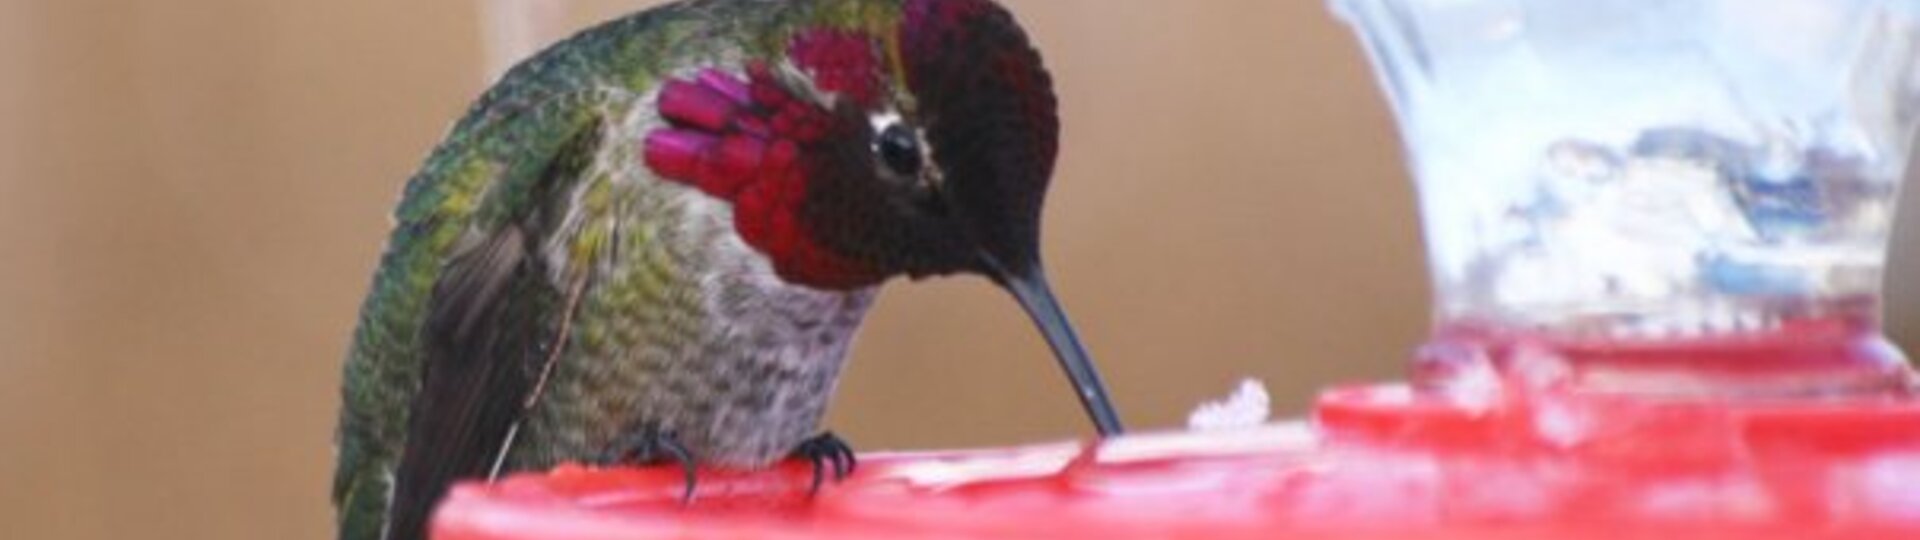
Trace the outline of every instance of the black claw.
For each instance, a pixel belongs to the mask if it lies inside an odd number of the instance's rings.
[[[840,475],[843,479],[856,471],[858,463],[856,456],[850,448],[846,448],[846,451],[840,454]]]
[[[814,458],[812,476],[812,480],[809,491],[810,496],[816,495],[819,491],[823,484],[825,467],[823,467],[818,458]]]
[[[661,440],[661,447],[677,461],[681,466],[684,478],[684,487],[682,500],[683,504],[690,503],[694,497],[697,478],[697,468],[691,454],[675,438],[669,437]]]
[[[846,442],[830,432],[825,432],[799,444],[792,453],[795,457],[806,460],[813,466],[813,476],[809,494],[813,495],[818,493],[825,480],[827,471],[831,469],[835,481],[845,480],[855,469],[858,461],[853,450]]]
[[[649,427],[635,432],[609,451],[603,462],[636,465],[648,465],[657,464],[670,460],[681,466],[684,476],[683,504],[692,503],[697,483],[697,467],[693,456],[678,440],[677,436],[672,432]]]
[[[833,457],[832,462],[836,480],[843,480],[851,474],[853,461],[850,453],[836,453]]]

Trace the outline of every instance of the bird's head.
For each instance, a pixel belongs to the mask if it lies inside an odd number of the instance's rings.
[[[737,71],[709,67],[663,84],[657,104],[668,125],[648,135],[644,152],[648,165],[663,177],[688,184],[733,204],[735,229],[787,282],[825,289],[861,289],[901,275],[917,278],[958,273],[981,274],[1011,291],[1040,325],[1080,387],[1083,400],[1098,400],[1112,417],[1099,384],[1046,285],[1039,258],[1040,215],[1058,149],[1059,125],[1051,78],[1027,36],[1009,12],[990,0],[903,0],[882,24],[824,25],[794,29],[767,58],[750,59]]]

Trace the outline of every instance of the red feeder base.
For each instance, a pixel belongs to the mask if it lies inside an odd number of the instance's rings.
[[[1920,538],[1920,402],[1897,397],[1758,403],[1655,401],[1612,397],[1536,395],[1467,403],[1420,396],[1399,385],[1335,390],[1321,399],[1314,422],[1279,423],[1240,431],[1135,435],[1093,446],[1070,443],[996,450],[865,455],[856,475],[807,498],[812,469],[794,462],[759,474],[704,470],[694,503],[681,505],[682,474],[675,468],[597,470],[574,467],[457,487],[435,517],[432,537],[443,540],[703,538],[1179,538],[1584,539],[1661,538],[1778,539],[1829,538]]]

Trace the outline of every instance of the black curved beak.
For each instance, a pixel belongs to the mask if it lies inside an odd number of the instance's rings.
[[[1092,361],[1078,338],[1058,301],[1052,292],[1043,271],[1037,263],[1026,269],[1008,269],[991,257],[987,257],[990,269],[998,282],[1012,294],[1040,330],[1072,384],[1084,409],[1103,438],[1121,435],[1124,431],[1120,418]]]

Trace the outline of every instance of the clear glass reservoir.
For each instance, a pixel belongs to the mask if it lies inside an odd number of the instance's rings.
[[[1733,363],[1714,368],[1735,373],[1765,363],[1744,381],[1783,391],[1828,391],[1860,386],[1906,386],[1904,360],[1878,335],[1879,293],[1894,209],[1915,126],[1920,0],[1333,0],[1334,6],[1361,34],[1399,120],[1418,189],[1434,287],[1437,328],[1424,368],[1457,375],[1464,365],[1512,363],[1515,347],[1582,372],[1588,359],[1609,365],[1579,380],[1591,384],[1663,384],[1677,390],[1717,383],[1681,373],[1713,358]],[[1830,381],[1811,364],[1839,364]]]

